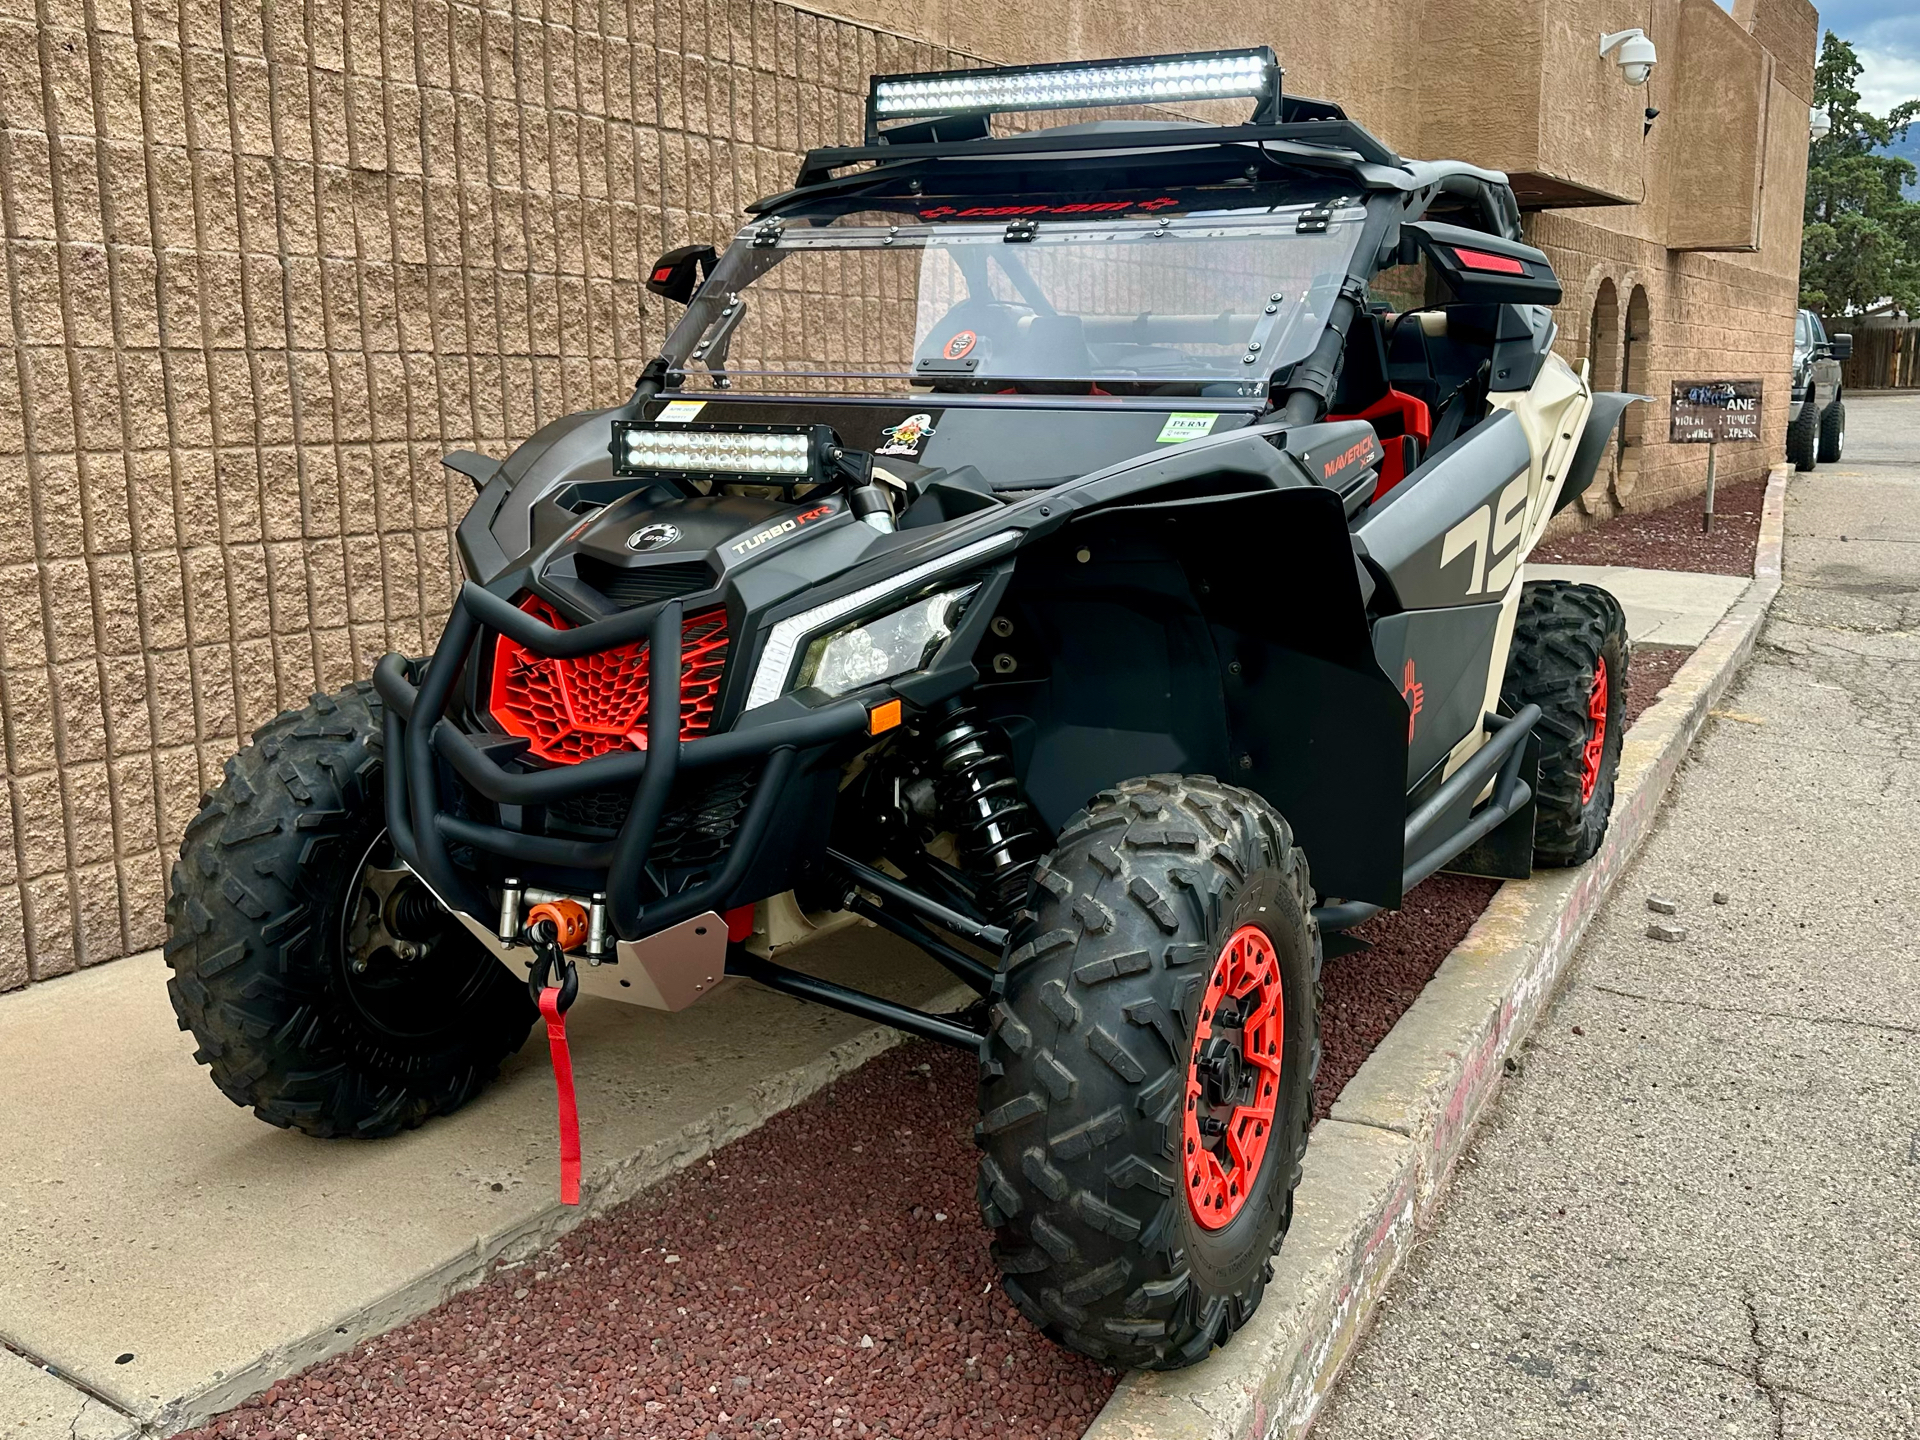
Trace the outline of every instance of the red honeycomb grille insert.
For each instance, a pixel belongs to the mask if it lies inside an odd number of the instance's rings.
[[[507,733],[529,739],[534,757],[566,765],[619,750],[647,748],[645,728],[649,691],[647,644],[638,642],[573,659],[555,659],[534,654],[503,634],[496,641],[488,709]],[[712,722],[729,642],[724,609],[689,616],[683,621],[680,696],[680,738],[686,740],[707,732]],[[518,607],[556,629],[571,628],[556,610],[537,596],[527,596]]]

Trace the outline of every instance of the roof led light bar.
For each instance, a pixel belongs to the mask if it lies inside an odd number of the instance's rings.
[[[1277,103],[1281,72],[1270,46],[1247,49],[1070,63],[871,77],[868,107],[869,135],[875,135],[880,120],[1002,112],[1163,103],[1244,97],[1263,100],[1262,111]]]
[[[693,428],[684,424],[653,425],[642,422],[618,422],[615,427],[612,449],[617,474],[657,473],[722,475],[795,481],[814,479],[819,440],[814,427],[759,426],[732,428]]]

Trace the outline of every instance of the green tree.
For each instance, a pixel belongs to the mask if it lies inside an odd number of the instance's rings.
[[[1814,82],[1814,106],[1832,118],[1831,134],[1810,144],[1801,269],[1801,304],[1830,317],[1891,299],[1911,313],[1920,310],[1920,202],[1906,200],[1901,189],[1916,178],[1915,164],[1882,148],[1901,139],[1920,113],[1920,98],[1903,102],[1882,118],[1863,110],[1855,83],[1863,68],[1851,45],[1830,32],[1825,33]]]

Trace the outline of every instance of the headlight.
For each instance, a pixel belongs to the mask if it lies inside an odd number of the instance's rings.
[[[812,687],[836,698],[869,685],[923,669],[951,634],[966,602],[978,587],[970,586],[929,596],[893,613],[818,637],[809,645],[797,679],[798,687]]]
[[[788,690],[796,656],[809,638],[825,633],[857,613],[871,610],[923,586],[942,573],[972,565],[1016,545],[1022,536],[1018,530],[1005,530],[939,556],[900,573],[775,623],[756,669],[745,707],[749,711],[779,699]]]

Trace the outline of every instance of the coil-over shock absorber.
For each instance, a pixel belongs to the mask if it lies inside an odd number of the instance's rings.
[[[993,923],[1009,925],[1026,899],[1033,871],[1047,846],[1034,815],[1019,791],[1012,762],[996,732],[984,724],[975,710],[956,698],[947,701],[939,715],[925,728],[936,767],[935,785],[941,821],[953,831],[962,865],[978,884],[980,906]]]

